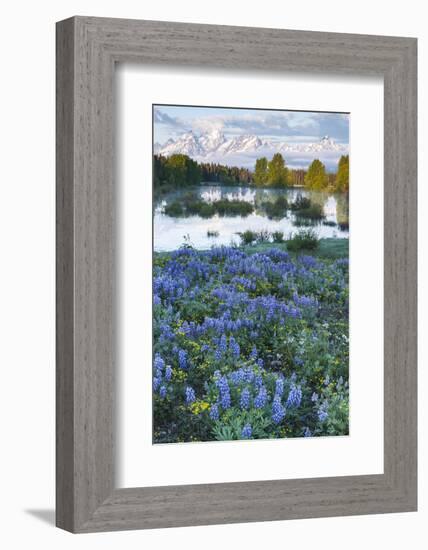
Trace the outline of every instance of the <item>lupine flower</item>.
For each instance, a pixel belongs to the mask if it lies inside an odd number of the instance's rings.
[[[258,352],[256,346],[253,346],[250,356],[251,359],[255,361],[256,361],[258,356]]]
[[[168,381],[170,381],[172,376],[172,369],[170,365],[167,365],[165,371],[165,379]]]
[[[227,409],[230,408],[231,404],[231,400],[230,393],[225,393],[221,395],[221,400],[220,402],[223,409]]]
[[[223,355],[220,349],[218,348],[217,347],[214,353],[215,359],[216,361],[220,361],[222,359],[222,355]]]
[[[261,375],[259,374],[255,376],[254,381],[254,385],[257,390],[261,389],[260,388],[263,384],[263,379]]]
[[[160,339],[159,339],[161,342],[170,341],[174,340],[175,336],[174,332],[171,327],[168,323],[164,322],[165,323],[161,323],[160,328],[161,333],[160,335]]]
[[[222,335],[219,341],[218,346],[215,351],[215,360],[220,361],[227,350],[227,339],[224,333]]]
[[[278,377],[276,380],[275,391],[275,396],[279,396],[280,398],[283,394],[284,390],[284,381],[282,377]]]
[[[180,349],[178,353],[178,355],[179,367],[184,370],[186,370],[187,366],[187,353],[185,350],[181,349]]]
[[[295,386],[297,385],[292,384],[286,403],[287,407],[299,407],[301,402],[302,396],[302,391],[300,386]]]
[[[219,381],[220,399],[220,403],[224,410],[229,408],[231,404],[230,391],[229,385],[225,376],[222,376]]]
[[[242,392],[241,391],[240,406],[242,410],[246,410],[249,408],[250,404],[250,392],[248,388],[244,388]]]
[[[236,358],[239,358],[240,354],[240,347],[233,336],[231,336],[230,339],[229,344],[232,355]]]
[[[222,353],[226,353],[227,349],[227,339],[225,334],[222,334],[219,344],[219,348]]]
[[[187,403],[188,405],[192,403],[196,400],[195,391],[189,386],[187,386],[185,390],[186,405]]]
[[[219,409],[217,404],[213,404],[210,409],[209,415],[212,420],[217,421],[219,418]]]
[[[162,376],[163,368],[164,370],[165,363],[161,356],[158,354],[156,354],[154,360],[154,368],[158,376]]]
[[[257,408],[262,408],[266,405],[268,396],[266,388],[263,386],[261,386],[257,395],[254,400],[254,406]]]
[[[245,439],[247,439],[251,438],[252,434],[252,428],[250,424],[246,424],[242,429],[241,433],[241,437]]]
[[[286,411],[281,402],[281,400],[279,396],[275,396],[275,397],[272,404],[272,419],[275,424],[279,424],[283,419],[285,417]]]
[[[243,381],[247,383],[252,383],[254,379],[255,376],[253,370],[250,368],[245,368],[244,371]]]
[[[324,401],[321,405],[318,410],[318,418],[320,422],[324,422],[328,417],[328,402],[326,401]]]
[[[217,380],[217,384],[220,394],[220,402],[222,409],[226,409],[230,408],[231,404],[231,401],[230,390],[228,382],[226,376],[222,376]]]
[[[348,311],[348,262],[341,260],[333,262],[307,256],[291,257],[284,251],[274,248],[258,253],[249,254],[242,249],[223,246],[204,251],[189,247],[173,252],[159,262],[155,259],[153,270],[155,339],[153,361],[153,393],[159,399],[167,399],[181,387],[184,402],[190,405],[197,400],[192,380],[187,374],[193,366],[190,349],[204,364],[198,379],[198,395],[201,399],[201,409],[208,407],[209,420],[213,424],[221,418],[227,423],[238,417],[255,413],[270,423],[269,436],[279,436],[282,423],[286,422],[292,436],[311,437],[313,416],[319,424],[315,434],[319,436],[319,426],[329,418],[329,404],[323,396],[323,387],[328,386],[335,400],[348,400],[348,383],[346,375],[338,379],[324,372],[322,381],[311,389],[308,380],[294,374],[286,379],[278,371],[278,366],[272,350],[266,348],[265,330],[279,331],[296,351],[291,363],[299,373],[305,361],[326,343],[327,333],[340,340],[337,357],[339,367],[347,367],[346,347],[348,342],[345,332],[329,320]],[[181,305],[185,302],[207,302],[209,315],[192,317],[184,313]],[[312,322],[312,316],[318,305],[322,306],[324,325]],[[166,413],[165,420],[172,425],[180,420],[180,411]],[[304,391],[311,398],[312,408],[302,407]],[[330,310],[327,306],[324,320],[324,303],[334,300],[338,307]],[[265,284],[266,291],[254,293],[259,283]],[[179,366],[182,371],[175,380],[175,366]],[[295,409],[299,414],[291,414],[288,424],[288,414]],[[218,394],[216,401],[212,402],[213,392]],[[218,367],[213,377],[208,374]],[[236,365],[231,370],[231,361]],[[191,435],[198,437],[195,430]]]
[[[244,380],[245,374],[244,376],[244,371],[242,368],[235,371],[231,372],[229,376],[232,383],[232,384],[237,385],[241,384]]]

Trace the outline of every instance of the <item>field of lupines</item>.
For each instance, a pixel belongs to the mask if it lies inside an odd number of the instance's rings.
[[[222,247],[201,251],[185,246],[171,253],[154,253],[154,311],[153,412],[154,443],[295,437],[347,435],[349,410],[348,365],[348,260],[344,258],[334,260],[305,255],[293,255],[273,245],[258,253],[241,247]]]

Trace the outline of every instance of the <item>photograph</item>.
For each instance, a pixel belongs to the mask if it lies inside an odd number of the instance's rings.
[[[348,303],[349,185],[349,113],[341,113],[167,105],[153,105],[153,443],[171,443],[349,435],[349,307]]]
[[[428,478],[422,467],[428,460],[426,401],[428,350],[422,335],[428,333],[428,284],[428,252],[423,235],[428,234],[428,185],[418,183],[428,147],[428,109],[420,106],[428,95],[428,28],[422,2],[266,2],[130,1],[21,1],[3,4],[2,167],[2,260],[1,279],[2,450],[1,549],[58,550],[186,550],[257,549],[278,544],[306,550],[422,549],[428,525]]]

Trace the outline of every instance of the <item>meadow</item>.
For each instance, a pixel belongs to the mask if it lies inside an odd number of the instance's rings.
[[[324,239],[309,253],[284,243],[267,242],[244,246],[215,246],[208,250],[198,250],[187,244],[171,252],[155,252],[153,263],[153,326],[154,342],[153,375],[153,443],[328,436],[347,435],[349,411],[348,364],[348,239]]]

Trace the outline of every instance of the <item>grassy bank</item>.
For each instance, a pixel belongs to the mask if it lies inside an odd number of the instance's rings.
[[[347,258],[349,253],[349,239],[329,238],[319,239],[319,245],[317,249],[313,251],[302,251],[301,253],[321,258],[332,259]],[[266,243],[243,246],[238,247],[248,253],[263,252],[273,248],[286,251],[287,249],[287,242],[282,243]],[[168,252],[155,252],[156,256],[166,258],[172,253]]]
[[[302,253],[321,258],[332,259],[344,258],[348,257],[349,251],[349,239],[329,238],[319,239],[319,245],[317,249],[312,251],[302,251]],[[248,252],[263,252],[272,248],[276,248],[287,251],[287,242],[282,243],[265,243],[239,247]]]

